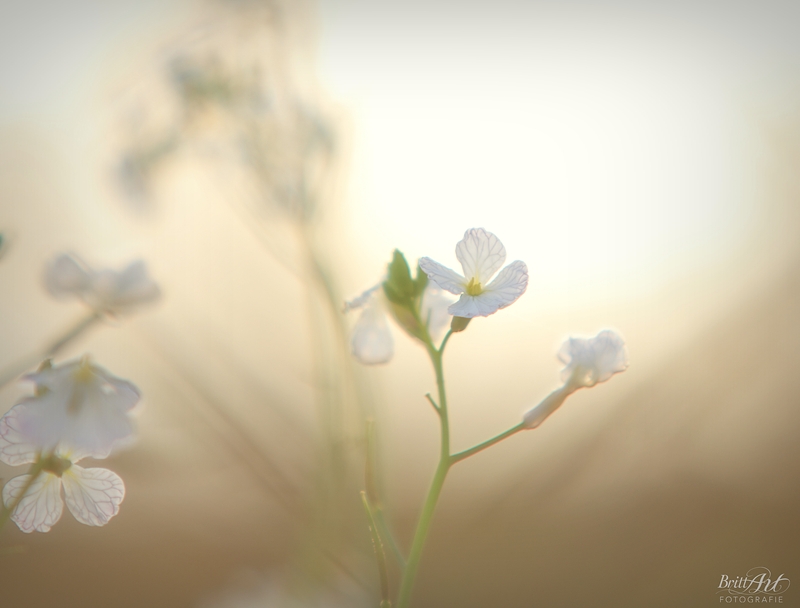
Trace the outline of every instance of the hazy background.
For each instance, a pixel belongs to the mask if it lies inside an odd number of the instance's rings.
[[[104,463],[124,478],[128,492],[118,517],[100,530],[77,525],[67,513],[49,534],[25,535],[9,527],[0,538],[0,606],[282,606],[277,580],[376,601],[377,580],[357,491],[362,487],[364,412],[376,417],[387,509],[406,548],[437,457],[439,429],[423,395],[436,387],[423,350],[397,330],[395,360],[379,368],[352,368],[343,357],[335,305],[379,281],[394,248],[455,266],[454,246],[468,227],[485,226],[530,268],[529,290],[515,305],[453,337],[446,358],[454,450],[464,449],[518,422],[522,411],[558,385],[555,351],[563,338],[613,327],[627,339],[630,370],[574,397],[544,425],[457,466],[448,479],[418,579],[417,606],[718,606],[718,580],[761,566],[800,579],[797,365],[800,361],[800,8],[794,2],[381,2],[321,0],[315,3],[197,2],[6,2],[0,20],[0,229],[8,239],[0,263],[0,367],[37,350],[82,314],[81,307],[48,299],[41,285],[42,266],[54,254],[73,250],[100,268],[143,256],[166,294],[160,305],[83,337],[63,357],[90,352],[100,365],[136,383],[145,395],[138,445]],[[30,390],[19,382],[0,391],[0,413]],[[302,198],[289,176],[312,175],[312,196]],[[332,287],[326,292],[305,262],[320,260]],[[363,605],[357,600],[320,600],[316,605]],[[796,605],[798,590],[790,588],[783,605]],[[3,479],[20,473],[3,465]]]

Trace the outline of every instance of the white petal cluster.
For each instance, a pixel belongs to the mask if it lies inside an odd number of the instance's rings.
[[[47,532],[61,517],[64,502],[77,520],[87,525],[102,526],[117,514],[125,492],[124,484],[118,475],[106,469],[80,467],[76,463],[84,457],[106,458],[115,447],[132,439],[134,428],[130,413],[141,397],[134,385],[111,374],[85,357],[56,367],[48,367],[27,376],[36,386],[36,394],[18,403],[0,419],[0,461],[13,466],[32,464],[37,476],[23,475],[11,479],[3,488],[2,499],[7,508],[20,499],[10,518],[25,532]]]
[[[449,307],[448,312],[454,316],[469,318],[490,315],[516,301],[526,291],[528,280],[528,272],[525,263],[521,261],[515,261],[504,268],[494,277],[495,273],[503,266],[506,258],[505,248],[495,235],[481,228],[474,228],[466,231],[464,237],[456,246],[456,256],[462,267],[464,276],[427,257],[420,259],[420,266],[430,279],[443,289],[454,294],[460,294],[460,299]]]
[[[621,336],[612,330],[602,330],[595,337],[587,338],[570,338],[564,342],[558,353],[558,359],[567,366],[561,372],[562,380],[578,387],[591,387],[600,382],[608,381],[614,374],[628,369],[628,357],[624,342]]]
[[[19,409],[19,430],[30,442],[45,451],[52,450],[61,445],[67,445],[80,450],[95,458],[106,458],[115,447],[133,438],[134,428],[131,412],[141,397],[135,385],[114,375],[84,358],[24,376],[36,384],[37,394],[24,400],[11,411]]]
[[[102,468],[84,468],[74,464],[91,453],[61,445],[44,455],[42,449],[25,435],[26,404],[14,406],[0,421],[0,461],[14,466],[39,462],[44,465],[41,473],[31,482],[31,474],[14,477],[6,483],[2,493],[3,504],[8,508],[25,490],[25,494],[10,517],[23,532],[47,532],[61,518],[65,500],[68,509],[79,522],[93,526],[103,526],[119,512],[119,507],[125,495],[125,488],[122,479],[112,471]],[[64,491],[64,501],[61,495],[62,486]]]
[[[358,361],[366,365],[375,365],[389,362],[394,355],[394,340],[389,325],[386,307],[388,306],[382,287],[383,283],[378,283],[357,297],[345,303],[344,311],[361,310],[351,335],[351,352]],[[424,291],[420,307],[420,316],[428,325],[428,332],[435,341],[441,335],[452,319],[447,309],[451,302],[437,286],[429,283]]]
[[[149,277],[145,263],[141,260],[134,261],[118,272],[110,269],[94,270],[73,254],[61,254],[47,265],[45,273],[45,285],[50,294],[58,298],[78,298],[98,313],[118,315],[128,313],[142,305],[156,301],[160,296],[160,290],[157,284]]]

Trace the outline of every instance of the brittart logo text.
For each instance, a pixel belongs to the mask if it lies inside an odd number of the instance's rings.
[[[789,587],[790,581],[783,573],[774,578],[769,569],[763,567],[751,568],[744,576],[738,576],[732,577],[722,573],[719,585],[720,593],[720,603],[783,603],[783,594]]]

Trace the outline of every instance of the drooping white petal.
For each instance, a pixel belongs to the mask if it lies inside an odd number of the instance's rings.
[[[20,415],[25,406],[22,404],[18,404],[6,413],[0,421],[0,461],[12,466],[17,466],[34,462],[40,449],[20,432]]]
[[[376,293],[377,289],[382,288],[383,283],[381,282],[367,290],[355,298],[345,302],[343,313],[346,313],[352,310],[362,309]]]
[[[420,268],[425,272],[429,279],[436,283],[441,288],[453,294],[460,294],[464,292],[466,288],[467,280],[456,272],[427,257],[423,257],[419,261]]]
[[[485,285],[503,264],[506,257],[506,252],[504,247],[494,234],[486,231],[482,228],[474,228],[466,231],[464,237],[456,246],[456,255],[462,266],[467,282],[473,277],[479,283]]]
[[[561,371],[562,379],[566,382],[570,380],[578,386],[589,387],[593,386],[597,383],[606,381],[616,373],[624,371],[628,366],[628,357],[624,342],[621,336],[612,330],[602,330],[597,336],[590,338],[569,338],[562,346],[558,353],[558,358],[567,366]]]
[[[44,278],[45,286],[50,294],[58,298],[73,296],[82,297],[83,293],[91,286],[91,272],[85,264],[75,256],[68,254],[61,254],[46,265]]]
[[[69,510],[78,521],[87,525],[96,526],[104,525],[119,512],[119,507],[125,495],[125,487],[121,478],[115,473],[109,470],[101,468],[92,468],[86,469],[73,464],[62,476],[66,503]]]
[[[60,495],[61,481],[58,476],[43,471],[28,489],[21,501],[10,517],[24,533],[30,533],[34,531],[47,532],[60,519],[63,509],[63,503]],[[30,479],[30,475],[22,475],[9,480],[3,489],[3,501],[7,508],[11,505],[22,492]]]
[[[385,312],[380,307],[379,298],[373,297],[367,303],[354,327],[351,339],[351,347],[353,355],[362,363],[368,365],[387,363],[393,357],[393,339]]]
[[[453,303],[451,298],[447,296],[435,283],[429,282],[424,292],[420,306],[420,313],[422,320],[428,324],[428,331],[431,337],[436,340],[441,336],[443,332],[451,323],[451,316],[447,308]]]

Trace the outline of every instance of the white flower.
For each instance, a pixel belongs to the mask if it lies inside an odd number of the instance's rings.
[[[389,304],[383,292],[383,283],[379,283],[352,300],[345,303],[344,311],[358,310],[362,311],[353,329],[351,337],[351,350],[356,359],[363,364],[369,365],[382,364],[390,361],[394,353],[394,340],[389,326],[386,309]],[[430,336],[435,340],[450,323],[450,316],[447,311],[450,301],[437,286],[429,283],[425,289],[420,306],[420,316],[423,323],[427,323]]]
[[[428,277],[442,288],[454,294],[461,294],[460,299],[449,307],[448,311],[451,315],[468,318],[490,315],[516,301],[526,291],[528,280],[527,266],[521,261],[515,261],[507,266],[490,282],[492,278],[504,263],[506,256],[505,248],[495,235],[481,228],[466,230],[464,237],[456,246],[456,256],[461,264],[465,277],[427,257],[420,259],[419,264]]]
[[[37,394],[24,400],[7,414],[19,409],[19,432],[33,445],[44,451],[49,451],[60,445],[69,445],[96,458],[106,458],[113,448],[131,438],[134,432],[134,427],[130,413],[141,397],[137,389],[132,383],[114,376],[104,369],[91,363],[88,358],[84,358],[24,376],[37,385]]]
[[[59,447],[50,454],[43,455],[36,445],[30,443],[20,431],[25,411],[24,405],[18,405],[5,415],[0,422],[0,460],[9,465],[19,465],[38,462],[41,457],[42,471],[30,486],[31,474],[14,477],[3,488],[2,497],[5,507],[10,507],[25,489],[25,494],[10,517],[23,532],[47,532],[60,519],[63,509],[61,486],[68,509],[79,522],[93,526],[104,526],[118,511],[125,494],[125,488],[122,479],[110,470],[99,468],[83,468],[74,463],[90,455],[84,451]]]
[[[580,388],[587,388],[609,379],[613,374],[624,371],[628,366],[628,358],[623,339],[612,330],[602,330],[597,336],[590,338],[570,338],[563,344],[558,353],[558,357],[566,366],[561,373],[563,386],[550,394],[540,403],[526,412],[523,416],[524,427],[531,430],[537,427],[563,404],[567,397]]]
[[[561,372],[562,381],[572,384],[577,387],[591,387],[600,382],[606,381],[614,374],[626,370],[628,366],[628,357],[623,339],[615,332],[611,330],[603,330],[594,337],[590,338],[569,338],[562,346],[558,353],[558,359],[567,366]]]
[[[160,296],[159,286],[148,276],[145,263],[141,260],[133,261],[121,271],[106,269],[97,271],[91,268],[76,256],[69,254],[62,254],[48,264],[45,273],[45,285],[50,294],[58,298],[77,297],[94,310],[100,313],[111,314],[122,314],[130,312],[141,305],[156,301]]]

